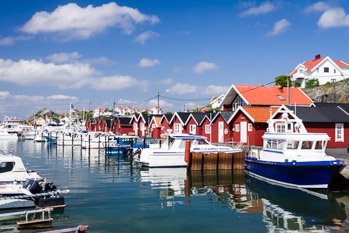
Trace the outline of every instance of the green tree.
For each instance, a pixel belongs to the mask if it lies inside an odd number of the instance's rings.
[[[317,87],[319,86],[319,82],[318,79],[310,79],[306,81],[305,88],[310,88]]]
[[[289,80],[289,85],[292,86],[293,82],[291,81],[289,76],[283,75],[279,75],[281,76],[277,76],[275,79],[275,83],[277,86],[286,87],[287,87],[287,80]]]

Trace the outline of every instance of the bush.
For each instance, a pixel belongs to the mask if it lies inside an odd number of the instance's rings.
[[[319,82],[318,79],[310,79],[306,81],[305,88],[312,88],[317,87],[319,86]]]

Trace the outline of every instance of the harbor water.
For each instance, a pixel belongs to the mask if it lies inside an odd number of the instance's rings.
[[[223,171],[187,172],[185,168],[163,169],[142,169],[129,157],[105,156],[105,152],[98,150],[83,150],[79,147],[50,146],[44,143],[36,143],[32,141],[0,141],[0,149],[7,152],[11,151],[22,158],[30,170],[34,170],[61,189],[68,189],[72,192],[65,199],[67,206],[62,210],[53,212],[53,229],[59,229],[89,224],[90,232],[153,233],[198,232],[202,233],[249,232],[339,232],[345,229],[347,216],[349,216],[349,195],[344,192],[322,193],[290,189],[269,184],[246,176],[243,171]],[[16,232],[16,220],[0,220],[0,232]]]

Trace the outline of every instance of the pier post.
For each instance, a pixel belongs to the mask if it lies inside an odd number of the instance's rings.
[[[232,170],[233,168],[233,153],[220,152],[218,156],[218,170]]]
[[[205,154],[203,156],[203,170],[217,170],[217,166],[218,154],[217,152],[213,152],[215,153],[211,153]]]
[[[202,169],[203,155],[202,153],[194,152],[192,154],[191,152],[191,157],[189,165],[190,165],[190,170],[195,171],[201,171]]]
[[[245,161],[245,157],[246,153],[244,152],[240,152],[238,153],[234,153],[233,165],[233,169],[236,170],[244,170]]]

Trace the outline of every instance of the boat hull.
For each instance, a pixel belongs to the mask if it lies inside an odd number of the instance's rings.
[[[327,161],[307,162],[278,162],[264,161],[253,158],[246,157],[245,162],[246,172],[247,170],[248,174],[267,181],[270,182],[292,187],[303,188],[322,188],[326,189],[331,181],[332,177],[334,177],[339,171],[343,166],[342,162],[338,160]]]

